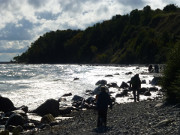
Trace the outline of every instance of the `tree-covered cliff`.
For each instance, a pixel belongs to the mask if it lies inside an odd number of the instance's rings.
[[[21,63],[105,63],[132,64],[163,63],[167,61],[167,55],[169,51],[180,39],[180,8],[172,4],[167,6],[162,10],[158,9],[152,10],[150,6],[143,7],[143,10],[139,10],[135,9],[126,15],[119,15],[113,16],[111,20],[107,20],[101,23],[98,23],[93,26],[88,28],[84,30],[60,30],[49,32],[40,37],[33,43],[31,45],[28,50],[21,55],[14,57],[14,61]]]

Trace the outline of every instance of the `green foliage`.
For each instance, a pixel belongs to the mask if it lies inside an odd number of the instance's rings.
[[[15,61],[20,63],[24,62],[25,63],[106,63],[129,64],[139,64],[158,63],[162,63],[166,62],[166,58],[167,54],[177,41],[180,37],[180,15],[179,8],[173,5],[167,5],[163,11],[159,9],[153,11],[150,6],[143,7],[143,10],[138,10],[136,9],[130,12],[130,14],[124,15],[118,15],[114,16],[111,20],[107,20],[101,23],[98,23],[93,26],[88,28],[84,30],[62,30],[53,31],[46,33],[38,38],[34,43],[32,43],[28,50],[21,55],[14,57]]]
[[[166,91],[167,101],[171,103],[180,103],[180,42],[178,42],[175,47],[174,47],[170,53],[168,59],[169,57],[166,68],[164,72],[164,76],[162,82],[162,86]]]
[[[166,7],[164,7],[163,11],[168,12],[174,12],[178,10],[178,7],[173,4],[171,4],[167,5]]]

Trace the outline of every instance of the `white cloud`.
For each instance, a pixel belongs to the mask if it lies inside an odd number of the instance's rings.
[[[17,0],[19,1],[11,0],[0,0],[0,11],[1,9],[0,16],[1,19],[0,24],[0,53],[5,53],[0,56],[0,61],[7,59],[7,55],[9,58],[18,52],[18,53],[22,53],[29,45],[41,35],[47,32],[52,30],[63,29],[84,29],[98,22],[109,19],[113,16],[117,14],[121,14],[121,15],[129,13],[132,9],[142,9],[147,5],[151,6],[152,9],[160,8],[161,9],[166,5],[172,3],[177,4],[175,5],[180,6],[180,1],[178,0],[117,0],[49,0]],[[13,55],[10,54],[13,53]]]
[[[25,52],[28,48],[29,44],[30,46],[30,41],[25,40],[21,41],[23,40],[17,41],[19,40],[14,41],[0,40],[0,62],[5,61],[9,61],[13,59],[13,57],[14,57],[22,53],[23,52]]]
[[[14,57],[19,55],[19,53],[0,53],[0,62],[6,62],[12,60],[13,58]]]
[[[30,41],[24,40],[17,41],[19,40],[14,41],[0,40],[0,51],[2,54],[4,50],[7,54],[8,51],[11,51],[9,53],[13,51],[11,50],[15,50],[15,52],[17,52],[21,53],[22,49],[24,52],[30,44]]]

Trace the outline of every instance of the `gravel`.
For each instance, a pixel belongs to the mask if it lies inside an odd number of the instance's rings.
[[[115,135],[178,135],[178,132],[180,124],[180,105],[168,105],[163,103],[162,99],[158,100],[134,102],[132,103],[118,104],[114,105],[112,110],[108,109],[107,128],[103,127],[99,128],[96,127],[97,119],[97,114],[96,110],[75,111],[70,114],[65,116],[73,117],[73,118],[60,121],[59,124],[50,128],[27,133],[25,134],[46,135],[94,135],[98,134]]]

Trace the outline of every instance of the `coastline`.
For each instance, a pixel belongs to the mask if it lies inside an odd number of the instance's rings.
[[[105,134],[112,135],[110,134],[127,135],[133,135],[131,134],[140,135],[145,135],[143,134],[152,135],[178,135],[179,126],[180,122],[180,107],[177,105],[168,105],[163,102],[163,99],[155,99],[157,100],[145,101],[136,102],[121,104],[115,104],[112,110],[108,109],[107,126],[107,130],[101,129],[96,129],[97,112],[91,109],[84,111],[75,111],[70,114],[66,115],[66,117],[73,117],[73,118],[60,121],[59,124],[50,128],[36,131],[24,132],[24,135],[32,134],[37,135],[55,135],[59,134],[74,135],[86,134],[86,135]]]
[[[96,128],[96,120],[97,115],[95,110],[88,109],[87,111],[82,111],[81,108],[78,112],[73,110],[70,114],[66,115],[62,114],[63,118],[71,117],[71,119],[66,120],[62,120],[62,121],[55,118],[57,120],[54,126],[50,123],[47,124],[41,123],[41,118],[37,121],[29,118],[29,113],[27,116],[28,120],[27,124],[28,128],[27,126],[28,130],[24,124],[23,127],[26,130],[22,130],[23,134],[83,134],[95,134],[100,132],[102,132],[97,129]],[[129,125],[125,125],[127,126],[118,129],[123,131],[116,131],[116,128],[120,128],[118,127],[122,124],[117,123],[117,122],[122,120],[118,118],[123,118],[124,120],[122,123],[126,123],[125,121],[128,123],[135,123],[131,120],[133,119],[125,119],[132,116],[132,114],[128,114],[136,108],[133,107],[137,104],[136,103],[125,103],[127,104],[121,103],[123,104],[116,104],[111,112],[110,110],[108,114],[109,115],[110,113],[110,122],[108,117],[109,125],[107,130],[108,131],[103,133],[108,134],[120,134],[127,134],[134,134],[134,129],[129,129]],[[158,73],[147,73],[146,70],[142,70],[141,72],[142,76],[144,74],[150,75],[148,74],[154,75],[152,76],[157,75],[157,74]],[[136,105],[140,106],[137,108],[143,108],[139,110],[141,110],[144,108],[141,102],[145,104],[143,100],[142,102],[143,99]],[[7,122],[7,117],[1,116],[4,118],[2,122],[2,126],[3,125]],[[90,91],[86,91],[87,96],[92,96]],[[155,100],[152,99],[147,97],[147,100],[152,100],[154,101],[148,101],[146,102],[154,102]],[[139,70],[140,65],[134,68],[135,70]],[[137,116],[141,115],[145,115],[138,112],[136,112]],[[79,131],[75,132],[74,125],[75,125],[78,130]],[[139,125],[132,125],[130,126],[134,126],[138,129]],[[113,95],[113,90],[118,88],[112,88],[112,93]],[[129,131],[125,131],[128,126]],[[115,92],[113,96],[117,97]],[[34,124],[34,127],[31,127],[31,124]],[[126,75],[126,71],[122,73]],[[124,113],[124,115],[118,115],[122,113]],[[159,90],[157,89],[153,89],[154,91]],[[65,98],[62,98],[62,100],[65,100],[66,96]],[[124,88],[120,89],[124,91]],[[162,98],[158,96],[157,98]],[[158,93],[156,94],[160,94],[162,93]],[[129,73],[132,74],[133,72]],[[158,74],[159,76],[161,73]],[[105,76],[104,73],[103,76]],[[149,113],[151,113],[150,110]],[[140,123],[142,123],[141,120]],[[45,129],[49,128],[48,129],[48,130]],[[121,92],[120,90],[119,93]],[[117,98],[120,99],[122,98]],[[84,107],[83,110],[85,109]],[[177,124],[176,127],[178,126]]]

